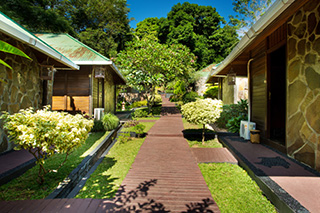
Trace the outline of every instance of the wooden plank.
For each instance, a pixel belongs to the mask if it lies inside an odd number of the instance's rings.
[[[96,212],[100,206],[100,204],[102,201],[103,200],[96,199],[94,200],[92,200],[86,210],[86,212]]]

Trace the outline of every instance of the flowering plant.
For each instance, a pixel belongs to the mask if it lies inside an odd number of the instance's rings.
[[[18,150],[23,149],[28,150],[36,159],[38,165],[39,163],[38,181],[41,185],[44,181],[44,175],[50,172],[57,171],[55,170],[48,170],[44,168],[45,158],[49,158],[56,153],[66,153],[66,157],[58,169],[65,163],[70,152],[81,145],[86,140],[93,125],[93,121],[86,119],[81,115],[76,115],[74,116],[63,112],[49,111],[51,107],[47,106],[42,110],[34,111],[32,107],[25,110],[21,110],[17,113],[11,115],[7,112],[3,112],[3,114],[0,118],[5,121],[4,126],[11,140],[18,146],[14,148]]]
[[[220,114],[222,111],[222,102],[223,101],[214,99],[208,98],[206,99],[198,99],[194,102],[191,102],[186,104],[181,107],[182,113],[182,114],[187,121],[194,124],[201,124],[203,125],[202,138],[202,143],[204,143],[205,138],[204,133],[206,124],[214,123],[220,116]]]

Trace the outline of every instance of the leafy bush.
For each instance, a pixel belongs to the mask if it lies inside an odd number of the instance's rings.
[[[132,117],[136,118],[147,117],[148,115],[148,108],[141,108],[143,109],[139,109],[135,110],[132,114]]]
[[[179,80],[179,81],[176,82],[174,86],[174,94],[178,96],[183,96],[186,92],[186,86],[184,81]]]
[[[131,106],[131,108],[135,108],[143,106],[147,106],[147,100],[142,100],[144,101],[140,101],[134,102]]]
[[[182,113],[182,114],[187,121],[194,124],[202,124],[203,126],[202,143],[204,143],[204,139],[205,124],[207,124],[214,123],[219,117],[222,110],[222,101],[220,100],[215,100],[207,98],[208,99],[198,99],[197,101],[189,103],[186,104],[181,107]]]
[[[74,116],[63,112],[49,111],[50,107],[46,107],[42,110],[37,110],[36,112],[31,108],[24,110],[20,110],[18,113],[11,115],[5,111],[0,118],[4,120],[4,129],[6,129],[12,141],[18,146],[14,148],[18,150],[23,149],[28,150],[36,159],[39,165],[38,180],[37,180],[40,184],[44,184],[44,176],[48,173],[56,170],[49,170],[44,167],[45,159],[50,157],[57,153],[66,153],[66,158],[57,170],[65,163],[69,154],[77,147],[86,140],[90,131],[93,126],[93,121],[84,118],[82,115],[78,114]]]
[[[159,105],[163,102],[162,101],[161,95],[155,95],[154,104],[155,105]]]
[[[126,123],[122,126],[125,128],[127,128],[135,126],[140,123],[138,122],[140,121],[135,120],[132,120],[125,122]]]
[[[100,120],[94,120],[94,124],[92,130],[91,128],[91,132],[96,132],[105,131],[105,129],[102,121]]]
[[[139,135],[143,134],[144,133],[145,125],[141,124],[137,124],[137,125],[133,127],[135,128],[133,128],[135,132]]]
[[[182,97],[181,97],[177,95],[171,95],[169,99],[171,102],[176,102],[181,101]]]
[[[182,100],[184,104],[191,102],[197,101],[195,100],[200,97],[199,96],[197,93],[197,92],[192,91],[187,93],[186,93],[182,96]]]
[[[207,89],[204,94],[204,98],[208,98],[217,99],[218,97],[218,90],[219,92],[218,86],[212,86],[208,88]]]
[[[110,113],[108,113],[104,115],[102,119],[102,122],[106,130],[109,131],[115,129],[117,126],[118,128],[119,122],[119,118],[116,116]]]
[[[248,105],[247,100],[242,100],[235,104],[225,105],[223,106],[223,110],[221,113],[220,117],[217,121],[216,124],[217,122],[218,127],[223,128],[227,128],[226,124],[227,124],[230,119],[237,117],[241,115],[243,116],[247,116],[248,112]]]
[[[229,122],[226,124],[226,128],[227,127],[229,132],[236,133],[238,133],[240,129],[241,120],[247,120],[247,116],[243,115],[239,115],[238,117],[235,117],[227,121]]]

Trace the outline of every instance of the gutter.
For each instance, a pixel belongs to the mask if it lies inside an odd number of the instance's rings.
[[[219,73],[221,71],[229,64],[236,59],[239,55],[243,53],[246,47],[248,47],[261,32],[268,26],[283,12],[296,0],[277,0],[277,1],[272,4],[272,5],[258,21],[247,31],[240,41],[233,49],[229,55],[225,58],[215,70],[212,74],[212,76]]]
[[[1,32],[14,38],[17,40],[30,46],[44,54],[49,56],[59,62],[74,70],[79,70],[79,66],[74,63],[64,56],[55,50],[50,46],[46,45],[42,40],[38,39],[30,33],[4,15],[4,14],[0,13],[0,32]],[[17,29],[14,25],[18,26],[21,30]],[[12,22],[13,26],[8,23]]]

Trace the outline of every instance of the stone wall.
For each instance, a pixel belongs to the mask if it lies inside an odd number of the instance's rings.
[[[14,69],[12,70],[0,64],[0,78],[6,83],[0,82],[0,111],[6,111],[12,114],[17,112],[21,109],[31,107],[38,109],[42,107],[42,81],[40,78],[40,67],[36,58],[31,48],[19,42],[0,33],[0,40],[3,40],[20,49],[28,55],[32,60],[32,61],[22,57],[10,54],[0,53],[0,58],[10,65]],[[0,153],[12,149],[13,144],[8,142],[8,139],[2,128],[2,122],[0,125]],[[48,81],[48,100],[51,100],[52,92],[52,82]]]
[[[307,164],[320,171],[320,16],[320,2],[317,0],[311,0],[288,20],[287,49],[288,54],[287,79],[287,150],[288,154],[298,160]]]

